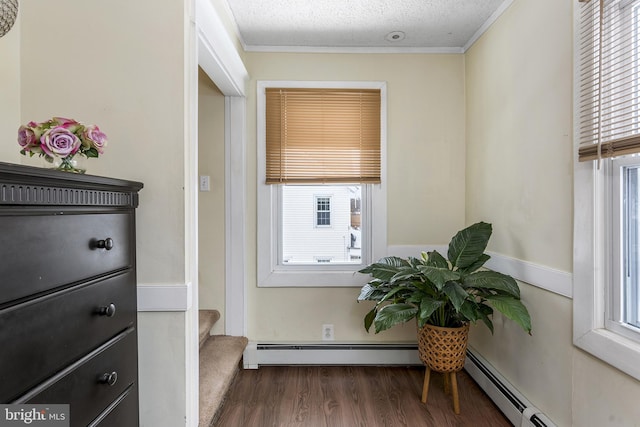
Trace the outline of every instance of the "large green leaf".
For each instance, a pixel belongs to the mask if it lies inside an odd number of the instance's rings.
[[[387,282],[399,271],[398,267],[392,266],[387,264],[375,263],[359,271],[360,273],[369,274],[374,278]]]
[[[465,319],[475,323],[479,319],[480,315],[478,307],[478,304],[473,301],[466,299],[463,303],[460,308],[460,312]]]
[[[404,286],[398,286],[387,292],[387,294],[379,301],[381,302],[388,301],[395,297],[397,295],[402,293],[403,292],[407,291],[407,288]]]
[[[418,308],[410,304],[402,303],[394,304],[387,305],[378,311],[374,321],[375,327],[375,332],[378,333],[398,324],[404,323],[410,320],[416,316],[418,311]]]
[[[422,293],[427,295],[434,296],[438,293],[438,289],[430,282],[428,281],[424,281],[424,282],[416,280],[417,281],[410,282],[412,283],[408,286],[411,286],[415,288]]]
[[[410,264],[405,260],[399,257],[391,256],[393,257],[386,257],[381,259],[377,262],[370,265],[360,270],[358,273],[369,274],[373,277],[384,281],[388,281],[399,271],[401,267],[406,267]]]
[[[458,283],[452,282],[447,282],[443,289],[443,291],[447,296],[451,302],[456,312],[459,312],[462,305],[469,295]]]
[[[436,310],[442,306],[443,301],[438,300],[428,297],[424,297],[420,303],[420,311],[418,316],[419,320],[419,327],[422,327]]]
[[[485,250],[492,232],[492,225],[484,222],[479,222],[460,231],[454,236],[449,244],[448,253],[448,257],[453,267],[460,269],[464,269],[477,261],[481,256]]]
[[[447,261],[438,251],[435,250],[430,252],[426,253],[426,265],[432,266],[434,267],[449,268],[449,265]],[[423,253],[423,259],[425,258],[424,251]]]
[[[394,283],[401,281],[413,281],[415,278],[415,276],[419,276],[420,272],[414,268],[403,268],[399,269],[397,273],[389,279],[389,282]]]
[[[520,290],[515,280],[510,276],[494,271],[479,271],[465,277],[463,281],[463,286],[466,288],[473,288],[487,290],[492,290],[506,293],[516,298],[520,298]]]
[[[491,258],[490,256],[486,254],[482,254],[475,262],[464,268],[460,269],[459,270],[463,273],[472,273],[479,269],[480,268]]]
[[[357,299],[360,301],[370,300],[372,295],[378,290],[374,287],[370,285],[372,284],[366,283],[362,288],[360,294]]]
[[[455,281],[460,279],[460,272],[452,271],[447,268],[428,266],[429,265],[419,266],[418,268],[422,274],[423,274],[432,282],[436,285],[439,290],[444,286],[446,282],[451,281]]]
[[[377,306],[374,307],[374,308],[365,315],[364,322],[364,326],[367,332],[369,332],[369,330],[377,314]]]
[[[492,335],[494,332],[494,328],[493,323],[491,319],[487,314],[480,311],[478,312],[479,318],[479,319],[483,321],[483,322],[489,329]]]
[[[502,313],[506,317],[514,321],[522,327],[527,333],[531,334],[531,320],[528,311],[522,302],[518,299],[505,295],[488,296],[487,299],[495,309]]]

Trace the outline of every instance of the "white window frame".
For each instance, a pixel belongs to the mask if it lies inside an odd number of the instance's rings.
[[[387,251],[386,163],[387,105],[386,82],[336,81],[257,81],[257,237],[257,286],[262,287],[358,287],[367,282],[368,276],[355,273],[370,263],[385,256]],[[363,218],[362,241],[366,243],[366,248],[362,248],[361,264],[348,263],[335,265],[291,265],[279,263],[278,240],[279,205],[280,207],[278,185],[265,185],[266,128],[265,113],[266,102],[265,91],[269,87],[298,88],[332,88],[379,89],[381,93],[381,184],[362,184],[362,204]]]
[[[623,223],[624,219],[624,213],[622,208],[624,196],[624,177],[622,172],[625,167],[640,167],[640,156],[629,156],[614,159],[610,162],[611,170],[611,217],[612,231],[611,236],[612,250],[611,272],[610,276],[613,284],[618,286],[608,286],[608,303],[606,307],[605,324],[607,329],[640,343],[640,329],[628,324],[622,320],[624,311],[623,302],[623,294],[627,285],[624,282],[624,240],[622,235],[624,231]]]
[[[621,160],[603,159],[599,167],[598,162],[578,162],[576,153],[574,163],[574,232],[573,341],[576,346],[640,381],[640,336],[633,330],[615,321],[617,307],[614,299],[620,297],[614,272],[620,263],[616,260],[619,255],[619,236],[614,237],[614,230],[619,229],[619,212],[611,206],[619,198],[614,193],[619,190],[614,173]],[[574,61],[574,154],[578,151],[579,119],[579,60],[578,35],[579,25],[574,25],[575,56]],[[574,22],[579,23],[579,9],[576,5],[574,9]]]

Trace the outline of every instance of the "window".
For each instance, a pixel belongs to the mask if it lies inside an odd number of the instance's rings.
[[[640,0],[581,0],[578,12],[579,20],[576,36],[576,49],[579,53],[579,60],[576,66],[576,121],[577,161],[574,170],[575,197],[574,210],[574,341],[576,345],[640,380],[640,366],[637,362],[640,352],[639,284],[640,260],[639,254],[640,234],[638,172],[640,168],[639,69],[638,64],[640,40],[639,28]]]
[[[320,262],[327,263],[353,263],[360,264],[360,249],[353,246],[355,236],[360,234],[360,222],[354,223],[354,217],[351,213],[351,205],[361,197],[361,185],[281,185],[278,189],[282,195],[280,208],[282,220],[280,227],[281,234],[282,260],[289,265],[312,264]]]
[[[639,292],[640,256],[639,251],[640,243],[639,234],[640,224],[639,205],[640,199],[638,177],[638,164],[631,167],[623,168],[622,181],[623,185],[621,205],[624,209],[623,215],[624,219],[622,233],[624,237],[623,244],[623,264],[622,268],[624,272],[622,301],[624,302],[621,307],[622,312],[620,317],[621,321],[635,328],[640,328],[639,309],[640,305]]]
[[[386,87],[385,83],[357,82],[258,82],[258,286],[361,286],[367,278],[353,273],[386,254],[386,185],[384,181],[386,137]]]
[[[327,227],[331,226],[331,197],[315,197],[316,215],[316,227]]]
[[[638,184],[638,174],[640,167],[640,158],[633,155],[612,160],[612,235],[617,237],[612,239],[612,284],[609,288],[609,302],[606,326],[613,331],[629,338],[640,341],[640,320],[638,315],[640,304],[638,296],[640,280],[640,256],[639,252],[640,244],[639,234],[640,228],[640,196]]]

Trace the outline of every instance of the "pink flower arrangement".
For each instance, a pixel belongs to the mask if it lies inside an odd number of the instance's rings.
[[[97,158],[103,153],[107,143],[106,135],[95,125],[85,125],[72,119],[54,117],[46,122],[38,123],[32,121],[19,127],[17,141],[21,148],[20,153],[24,155],[34,156],[35,155],[44,156],[47,161],[53,161],[53,159],[63,159],[70,160],[76,155],[82,155],[88,158],[93,157]]]

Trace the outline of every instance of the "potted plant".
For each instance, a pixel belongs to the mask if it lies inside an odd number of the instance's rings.
[[[416,318],[418,327],[418,339],[420,358],[427,365],[422,401],[426,402],[429,370],[453,374],[451,378],[454,386],[454,409],[457,405],[455,382],[455,373],[464,367],[469,325],[480,320],[493,332],[492,315],[495,309],[522,327],[526,332],[531,333],[531,322],[529,313],[520,299],[520,290],[515,280],[511,276],[481,268],[491,257],[484,253],[492,232],[491,224],[479,222],[458,232],[448,245],[447,259],[436,251],[421,254],[421,258],[410,257],[405,259],[393,256],[384,258],[359,271],[371,275],[371,280],[362,287],[358,301],[375,301],[374,307],[365,315],[364,325],[367,332],[373,324],[376,333]]]

